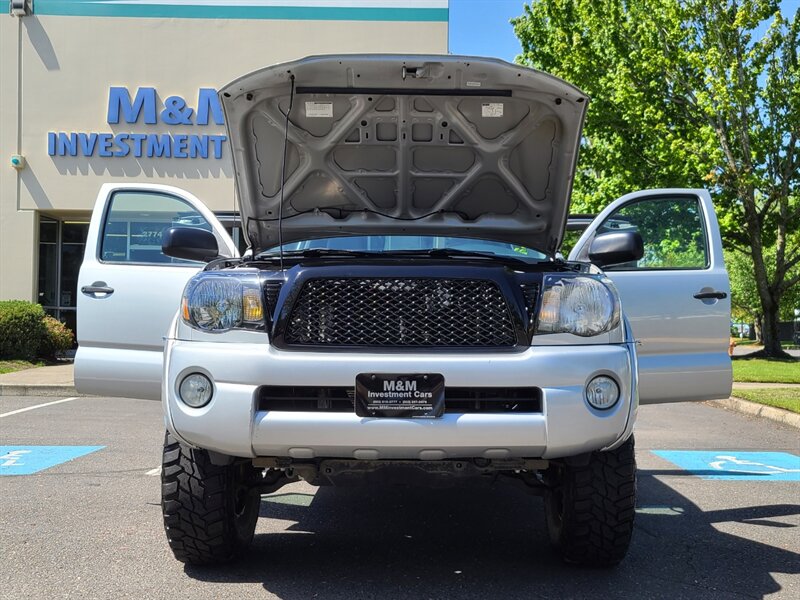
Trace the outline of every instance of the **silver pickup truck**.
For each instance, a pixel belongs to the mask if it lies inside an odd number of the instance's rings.
[[[348,55],[307,58],[247,74],[221,90],[247,247],[242,256],[214,214],[190,193],[166,185],[108,184],[101,189],[92,218],[79,284],[76,380],[80,392],[162,400],[167,431],[163,449],[162,502],[167,539],[177,559],[196,564],[230,561],[252,541],[261,496],[299,478],[317,486],[364,482],[515,478],[543,496],[550,539],[567,562],[610,566],[624,558],[632,534],[636,487],[633,431],[639,404],[727,398],[731,388],[731,366],[727,353],[730,302],[718,224],[709,194],[703,190],[667,189],[634,192],[613,202],[588,226],[566,260],[560,253],[588,97],[554,76],[494,59],[447,56]]]

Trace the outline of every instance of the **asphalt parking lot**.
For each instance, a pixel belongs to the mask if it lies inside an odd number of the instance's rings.
[[[252,552],[240,563],[216,569],[187,567],[175,561],[168,550],[161,523],[158,469],[163,432],[160,404],[151,401],[81,398],[16,413],[56,398],[0,397],[0,464],[23,463],[35,454],[7,454],[15,446],[82,446],[84,455],[32,474],[0,476],[0,558],[0,597],[10,599],[59,598],[348,598],[800,598],[800,480],[800,438],[796,429],[704,405],[668,405],[642,408],[637,433],[639,492],[635,537],[628,558],[614,570],[579,569],[563,565],[548,547],[541,500],[512,485],[439,489],[381,488],[317,489],[299,482],[265,498]],[[745,454],[766,451],[793,454],[778,467],[778,455]],[[707,456],[713,467],[692,466],[691,460]],[[706,449],[708,454],[654,453]]]

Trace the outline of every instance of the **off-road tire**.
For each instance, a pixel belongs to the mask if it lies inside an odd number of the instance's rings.
[[[612,566],[618,564],[626,555],[631,539],[634,524],[636,485],[636,468],[633,436],[615,450],[592,453],[587,462],[569,461],[552,466],[545,475],[545,481],[550,485],[545,495],[545,511],[550,540],[566,562],[589,566]]]
[[[245,475],[250,465],[238,463],[222,466],[212,464],[207,452],[182,445],[167,431],[164,442],[162,472],[162,511],[167,539],[176,559],[185,563],[197,565],[219,564],[231,561],[251,543],[259,514],[260,496],[257,490],[246,486]]]

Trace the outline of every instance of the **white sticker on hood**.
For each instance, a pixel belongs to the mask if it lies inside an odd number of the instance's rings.
[[[487,117],[492,118],[503,117],[503,103],[482,103],[482,117]]]
[[[333,104],[329,102],[324,102],[306,101],[305,104],[306,117],[311,118],[333,118]]]

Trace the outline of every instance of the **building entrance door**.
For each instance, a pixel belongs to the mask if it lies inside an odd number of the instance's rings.
[[[76,311],[78,274],[83,256],[86,238],[89,224],[88,219],[68,219],[62,220],[41,216],[39,230],[39,258],[38,301],[44,308],[46,312],[63,322],[74,332],[76,328]]]

